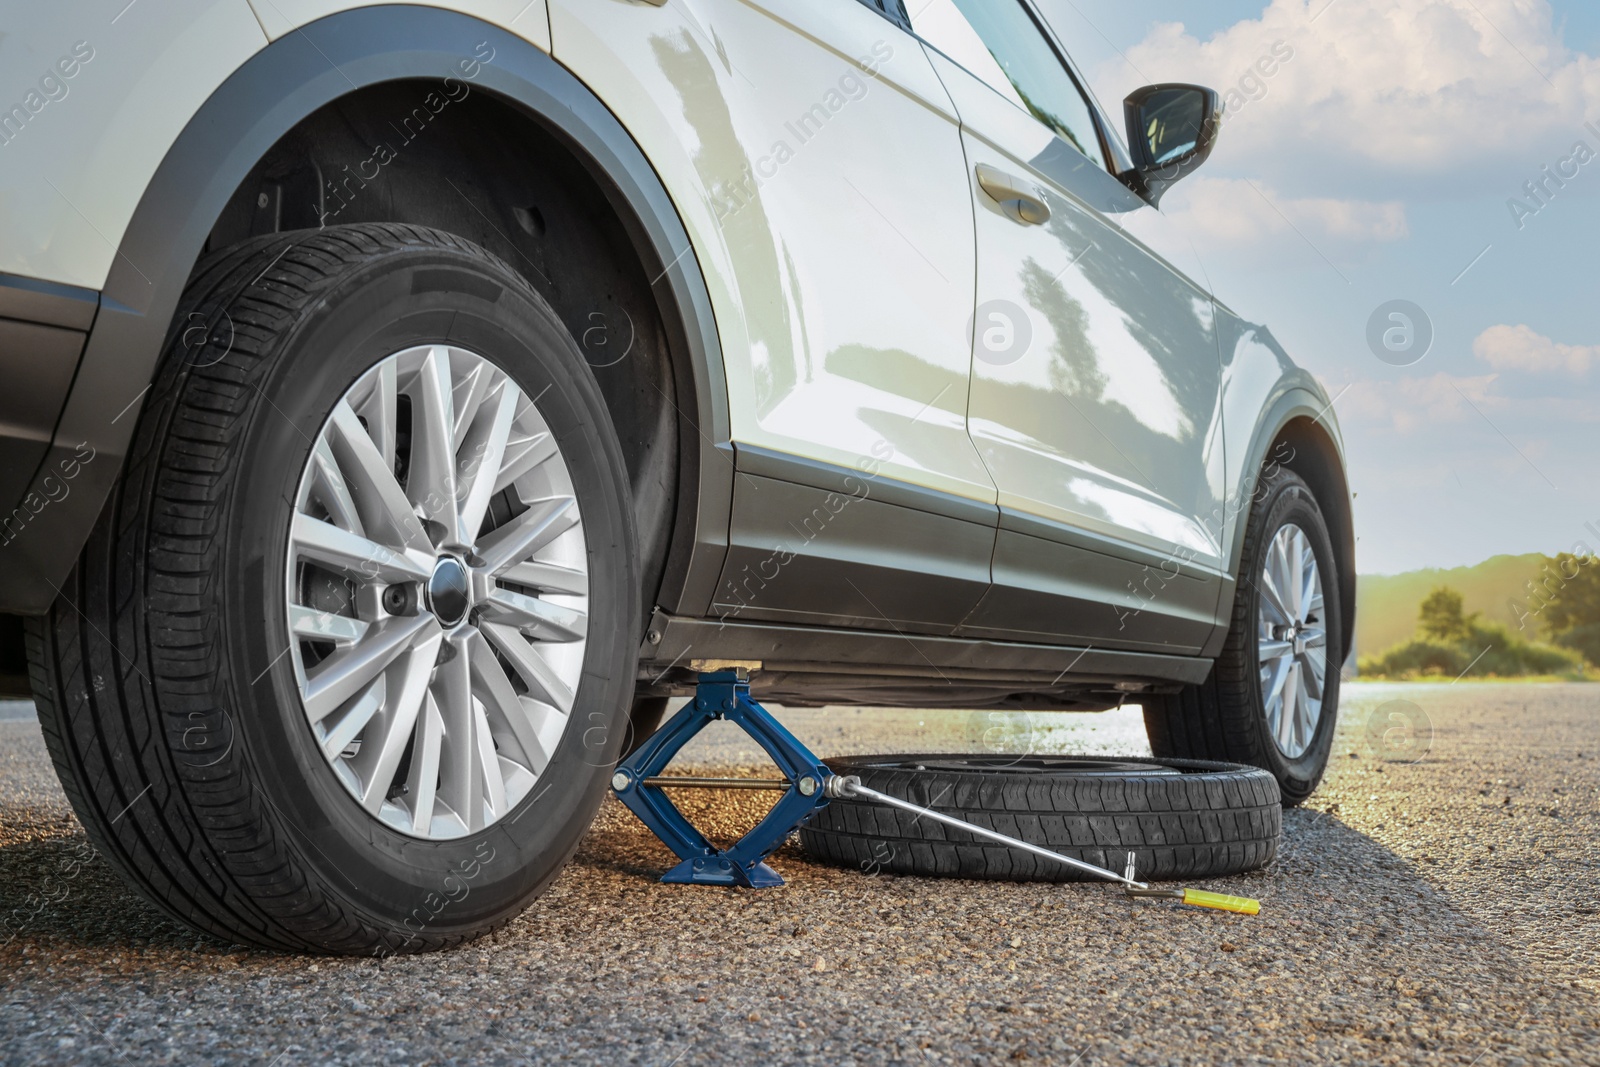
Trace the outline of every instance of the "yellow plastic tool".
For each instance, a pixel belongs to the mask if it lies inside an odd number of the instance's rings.
[[[1255,915],[1260,912],[1260,902],[1253,899],[1184,888],[1157,887],[1135,881],[1135,856],[1130,852],[1122,879],[1125,893],[1130,896],[1170,899],[1189,905],[1227,911],[1240,914]]]
[[[1183,904],[1210,908],[1255,916],[1260,910],[1260,902],[1254,899],[1213,893],[1188,888],[1181,890]]]

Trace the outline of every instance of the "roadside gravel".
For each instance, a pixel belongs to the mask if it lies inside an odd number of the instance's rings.
[[[1301,1063],[1600,1064],[1600,687],[1460,685],[1439,687],[1350,685],[1332,773],[1307,808],[1287,813],[1284,846],[1273,869],[1204,886],[1263,899],[1258,918],[1126,901],[1108,889],[910,879],[816,866],[788,847],[772,861],[789,885],[761,892],[659,886],[670,853],[612,802],[547,897],[503,931],[450,954],[371,961],[313,960],[242,951],[198,940],[155,916],[92,855],[51,774],[35,722],[0,710],[0,1063],[643,1063],[802,1062]],[[782,715],[819,752],[992,748],[1147,753],[1136,711],[1083,716],[823,709]],[[759,795],[708,798],[688,814],[714,836],[734,837],[761,814]],[[757,767],[757,753],[735,736],[698,741],[684,765],[712,774]],[[1410,700],[1431,724],[1431,750],[1413,764],[1425,735],[1390,715]]]

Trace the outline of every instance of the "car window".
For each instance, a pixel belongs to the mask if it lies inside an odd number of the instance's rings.
[[[904,28],[910,28],[910,21],[904,5],[903,0],[858,0],[864,5],[878,12]]]
[[[912,19],[916,34],[1039,120],[1097,164],[1104,166],[1104,157],[1089,103],[1029,12],[1016,0],[926,0]]]

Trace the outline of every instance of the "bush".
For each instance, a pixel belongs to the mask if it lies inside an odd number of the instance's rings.
[[[1579,674],[1584,670],[1583,652],[1593,660],[1600,647],[1589,651],[1578,645],[1562,648],[1524,641],[1502,625],[1482,621],[1478,614],[1463,616],[1461,597],[1452,590],[1442,587],[1430,594],[1421,607],[1417,637],[1375,656],[1360,657],[1359,669],[1361,676],[1406,679],[1433,677],[1457,678],[1469,673],[1473,677],[1519,677],[1532,675]],[[1588,641],[1600,646],[1600,625],[1571,631],[1575,636],[1588,632]]]
[[[1464,671],[1470,661],[1458,646],[1444,644],[1425,638],[1419,638],[1393,647],[1380,655],[1359,657],[1358,663],[1360,677],[1413,678],[1423,676],[1457,677]]]
[[[1556,644],[1580,653],[1591,664],[1600,666],[1600,621],[1573,627],[1556,635],[1554,639]]]
[[[1478,650],[1489,649],[1471,670],[1474,676],[1489,676],[1512,677],[1517,676],[1580,673],[1584,670],[1583,657],[1570,650],[1540,643],[1523,641],[1502,625],[1469,620],[1469,646]]]

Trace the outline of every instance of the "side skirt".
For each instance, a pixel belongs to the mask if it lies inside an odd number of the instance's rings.
[[[705,661],[730,660],[761,664],[753,685],[770,698],[792,704],[853,703],[910,706],[1007,707],[1064,710],[1089,710],[1112,707],[1137,694],[1175,691],[1180,685],[1201,683],[1210,671],[1211,659],[1094,648],[967,639],[859,630],[685,618],[656,611],[641,650],[639,682],[640,695],[685,695],[693,691],[696,672]]]

